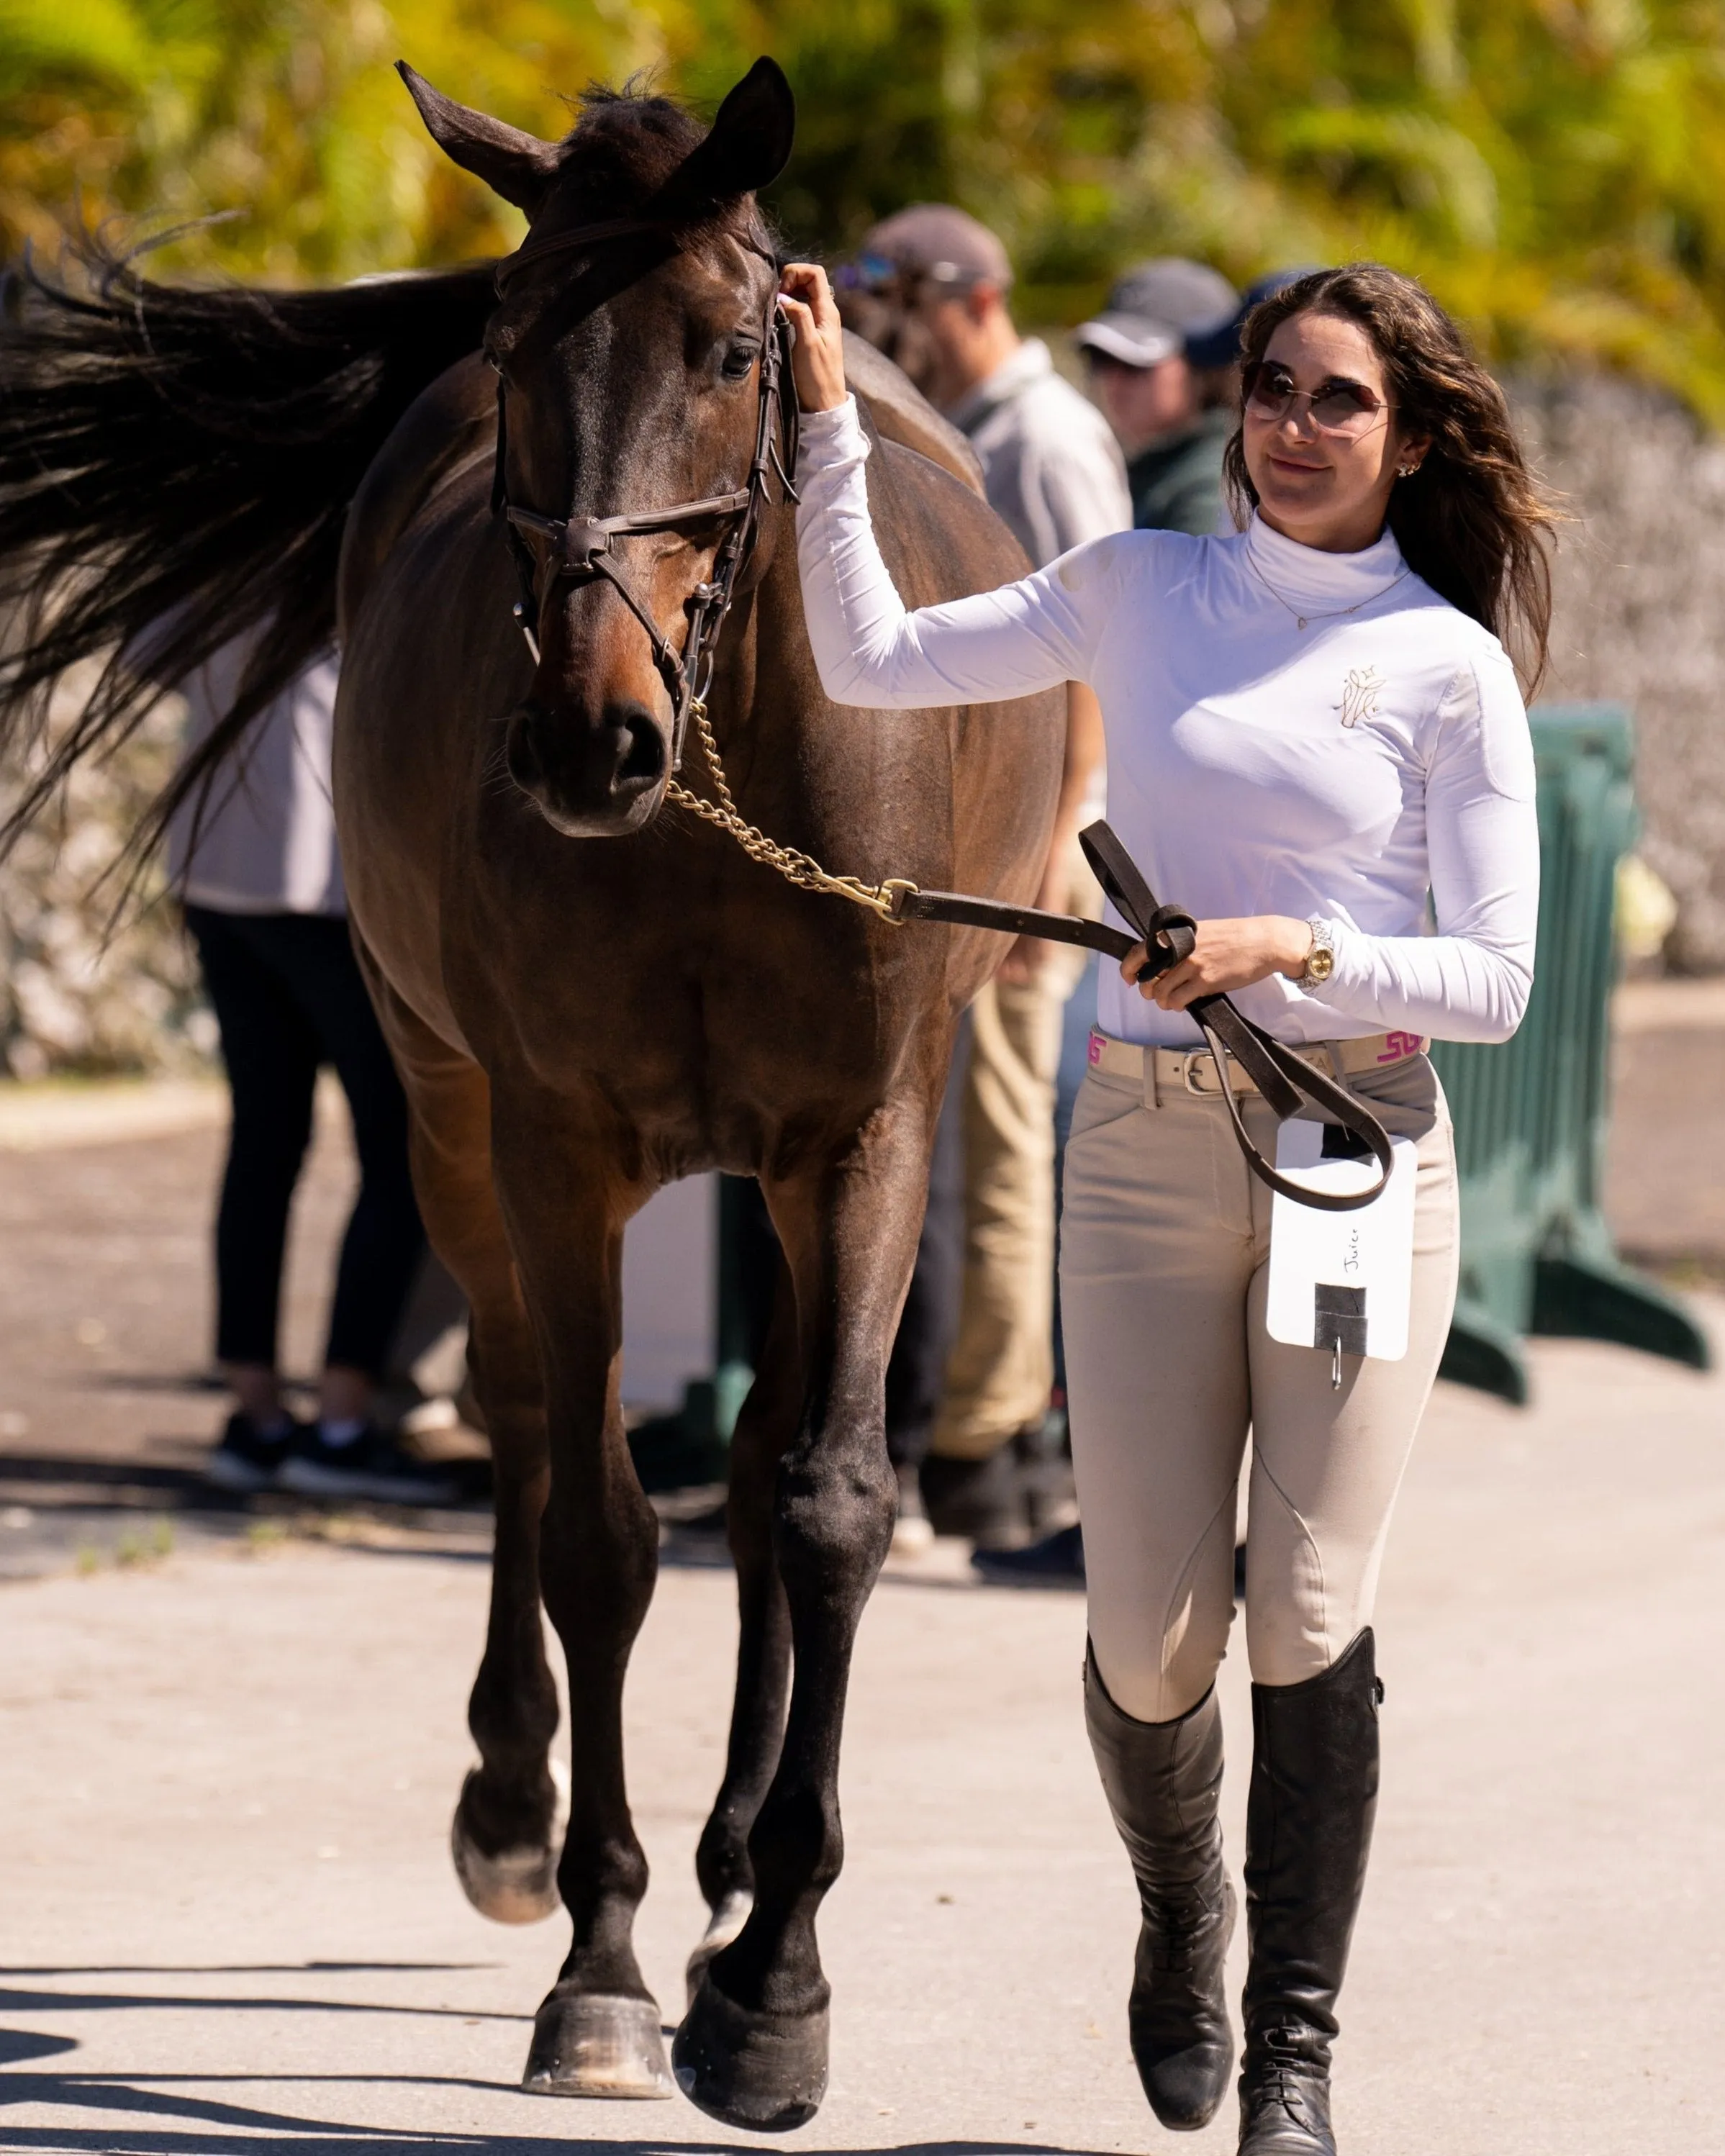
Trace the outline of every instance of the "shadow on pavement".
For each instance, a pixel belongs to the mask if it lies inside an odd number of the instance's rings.
[[[383,2147],[401,2156],[437,2156],[438,2151],[470,2150],[480,2156],[542,2156],[553,2145],[570,2156],[733,2156],[737,2145],[685,2139],[674,2133],[587,2139],[567,2135],[523,2137],[460,2131],[424,2131],[338,2123],[198,2095],[197,2089],[233,2085],[259,2088],[280,2077],[237,2076],[158,2076],[12,2072],[0,2075],[0,2102],[121,2112],[161,2125],[127,2128],[119,2141],[111,2125],[91,2128],[68,2126],[20,2129],[12,2145],[25,2150],[88,2152],[93,2156],[204,2156],[234,2145],[220,2135],[244,2133],[246,2148],[294,2150],[295,2156],[361,2156]],[[824,2156],[1089,2156],[1050,2142],[955,2141],[875,2144],[870,2150],[825,2152]],[[290,2077],[290,2086],[352,2086],[468,2089],[495,2096],[501,2085],[450,2076],[300,2076]],[[177,2093],[138,2082],[172,2082]]]
[[[315,1959],[310,1961],[274,1964],[120,1964],[35,1966],[0,1965],[0,1978],[77,1976],[304,1974],[445,1973],[496,1969],[506,1965],[499,1962],[345,1961]]]
[[[451,2020],[466,2024],[484,2020],[531,2022],[532,2015],[477,2009],[341,2000],[321,1998],[203,1996],[188,1994],[91,1993],[0,1987],[0,2012],[49,2013],[127,2010],[271,2011],[395,2015]]]
[[[0,1486],[39,1486],[66,1494],[31,1502],[82,1505],[126,1500],[124,1493],[136,1493],[134,1502],[146,1502],[155,1509],[240,1517],[270,1517],[319,1509],[313,1500],[268,1491],[249,1496],[224,1491],[212,1485],[197,1468],[97,1458],[76,1454],[34,1455],[0,1451]],[[444,1463],[462,1487],[456,1507],[439,1509],[489,1512],[490,1493],[490,1460],[464,1460]],[[367,1504],[356,1508],[398,1518],[424,1517],[416,1511]],[[350,1500],[341,1509],[356,1510]]]

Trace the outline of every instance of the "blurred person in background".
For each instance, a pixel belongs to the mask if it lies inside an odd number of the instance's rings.
[[[1245,324],[1256,306],[1307,278],[1322,274],[1324,265],[1309,264],[1272,270],[1256,277],[1241,294],[1234,316],[1208,331],[1196,330],[1187,335],[1185,350],[1189,365],[1198,372],[1225,387],[1226,400],[1231,409],[1238,402],[1239,382],[1236,371],[1241,361]]]
[[[1073,339],[1086,356],[1092,389],[1125,454],[1135,526],[1205,536],[1230,529],[1223,499],[1223,455],[1233,422],[1239,297],[1224,277],[1204,264],[1178,257],[1144,263],[1115,283],[1105,312],[1076,329]]]
[[[406,1102],[351,943],[331,794],[331,747],[338,664],[332,651],[308,666],[257,724],[240,763],[219,767],[207,793],[193,790],[170,833],[171,867],[217,1019],[234,1111],[216,1229],[217,1358],[236,1403],[205,1471],[219,1487],[247,1491],[279,1486],[305,1495],[433,1504],[456,1494],[452,1478],[411,1460],[373,1420],[374,1396],[426,1245],[409,1176]],[[280,1292],[289,1214],[311,1133],[317,1071],[332,1064],[349,1104],[361,1178],[338,1262],[316,1421],[299,1423],[285,1405],[277,1355]],[[187,748],[198,747],[234,704],[253,644],[244,637],[230,643],[179,688],[187,705]]]
[[[934,1531],[966,1536],[984,1547],[1023,1544],[1034,1532],[1054,1373],[1055,1091],[1065,1006],[1086,968],[1083,953],[1024,939],[1011,949],[965,1018],[937,1145],[928,1217],[889,1389],[889,1430],[908,1506],[916,1501],[909,1469],[921,1455],[920,1493]],[[999,236],[954,206],[922,203],[896,214],[868,233],[850,276],[853,326],[875,334],[930,402],[968,436],[982,466],[987,498],[1039,567],[1081,543],[1128,527],[1132,511],[1122,454],[1101,413],[1057,373],[1046,343],[1019,335],[1010,312],[1011,264]],[[1063,911],[1095,908],[1095,894],[1075,840],[1081,824],[1100,811],[1101,718],[1091,690],[1071,685],[1063,788],[1037,906]]]

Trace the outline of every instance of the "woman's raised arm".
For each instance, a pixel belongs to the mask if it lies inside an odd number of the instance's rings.
[[[1081,547],[1033,576],[991,592],[913,612],[906,609],[880,553],[870,518],[865,476],[869,443],[844,383],[842,331],[825,273],[816,265],[792,264],[783,274],[783,303],[798,333],[793,367],[803,413],[798,552],[808,628],[823,687],[835,701],[875,708],[906,708],[1006,700],[1070,680],[1088,680],[1091,660],[1113,585],[1115,539]]]

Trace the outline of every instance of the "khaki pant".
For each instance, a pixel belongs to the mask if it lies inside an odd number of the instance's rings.
[[[1053,1378],[1052,1325],[1055,1254],[1054,1112],[1066,985],[1045,972],[1027,985],[989,982],[971,1007],[973,1034],[964,1094],[965,1256],[958,1332],[949,1358],[930,1449],[935,1455],[969,1460],[987,1458],[1024,1424],[1040,1420],[1048,1408]]]
[[[1271,1194],[1249,1173],[1219,1101],[1091,1070],[1080,1095],[1065,1157],[1060,1280],[1074,1460],[1084,1530],[1091,1634],[1103,1682],[1122,1710],[1142,1721],[1168,1721],[1194,1707],[1213,1682],[1232,1624],[1236,1488],[1249,1428],[1252,1436],[1246,1573],[1246,1635],[1251,1674],[1261,1684],[1288,1686],[1326,1671],[1370,1618],[1390,1512],[1447,1336],[1457,1279],[1458,1234],[1452,1134],[1442,1091],[1429,1060],[1422,1057],[1348,1080],[1392,1132],[1419,1142],[1409,1350],[1400,1363],[1343,1357],[1342,1389],[1332,1390],[1329,1354],[1272,1342],[1264,1328]],[[1273,1152],[1274,1118],[1255,1095],[1243,1103],[1248,1128],[1261,1151]]]
[[[1054,1116],[1065,1008],[1085,973],[1088,954],[1072,947],[1050,945],[1034,980],[1022,986],[991,980],[972,1004],[973,1036],[964,1091],[965,1257],[959,1320],[929,1450],[936,1455],[962,1460],[987,1459],[1019,1430],[1040,1421],[1048,1409],[1053,1382],[1053,1302],[1055,1247]],[[1091,917],[1100,916],[1101,891],[1075,840],[1066,859],[1067,908]]]

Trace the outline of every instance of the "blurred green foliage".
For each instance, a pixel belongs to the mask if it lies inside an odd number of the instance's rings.
[[[803,114],[797,155],[775,203],[793,239],[830,249],[852,243],[872,218],[911,199],[955,198],[1002,229],[1021,270],[1020,311],[1033,320],[1076,319],[1124,262],[1152,252],[1197,253],[1241,279],[1272,264],[1373,255],[1421,274],[1500,362],[1604,361],[1667,385],[1717,423],[1725,413],[1725,0],[418,0],[393,13],[379,0],[0,0],[0,239],[50,235],[80,198],[87,217],[120,212],[157,225],[231,209],[241,215],[182,240],[167,260],[273,277],[330,277],[453,257],[509,242],[519,222],[436,157],[388,64],[400,52],[451,93],[546,135],[567,125],[557,94],[650,67],[667,85],[710,102],[762,50],[786,65]]]

